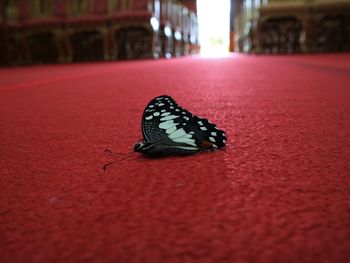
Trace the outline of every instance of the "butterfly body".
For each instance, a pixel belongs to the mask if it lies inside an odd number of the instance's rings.
[[[146,154],[151,156],[168,155],[174,154],[179,155],[183,155],[192,154],[200,151],[221,148],[226,144],[226,136],[224,132],[204,118],[197,117],[181,107],[169,96],[164,95],[155,98],[146,106],[142,118],[142,126],[143,140],[135,144],[134,151]]]
[[[156,142],[152,143],[143,141],[143,142],[136,143],[134,147],[134,151],[142,153],[150,156],[154,156],[175,155],[185,155],[194,153],[198,151],[198,149],[194,147],[193,148],[185,146],[179,146],[165,145],[164,143],[160,142]]]

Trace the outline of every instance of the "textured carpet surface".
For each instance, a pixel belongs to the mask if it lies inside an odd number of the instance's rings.
[[[217,59],[186,58],[170,60],[32,67],[0,70],[0,248],[1,262],[283,262],[350,262],[350,54],[338,55],[290,56],[271,57],[239,56]],[[137,154],[130,159],[111,166],[107,172],[102,171],[102,165],[114,158],[103,153],[106,148],[125,153],[131,150],[134,142],[141,138],[140,122],[143,109],[152,98],[163,94],[171,95],[181,105],[195,114],[208,118],[227,133],[228,144],[225,150],[185,157],[172,157],[160,159],[147,159]]]

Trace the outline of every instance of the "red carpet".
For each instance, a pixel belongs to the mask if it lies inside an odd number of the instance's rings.
[[[0,152],[1,156],[0,197],[0,262],[349,262],[350,256],[350,54],[340,55],[290,56],[270,57],[240,56],[218,59],[185,58],[171,60],[32,67],[0,70]],[[104,154],[106,148],[125,153],[131,150],[134,142],[141,138],[140,120],[144,107],[154,97],[162,94],[171,95],[182,106],[196,114],[210,119],[227,133],[228,145],[225,150],[187,157],[172,157],[160,159],[147,159],[139,155],[114,165],[103,174],[102,165],[114,159]]]

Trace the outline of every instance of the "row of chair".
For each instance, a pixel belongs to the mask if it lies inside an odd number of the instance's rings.
[[[197,53],[199,50],[197,17],[195,13],[174,0],[39,0],[33,1],[27,0],[8,1],[1,23],[0,32],[2,40],[0,46],[1,53],[0,58],[0,64],[21,64],[66,62],[148,58],[171,57]]]
[[[320,1],[316,1],[309,4],[301,3],[293,3],[271,4],[260,7],[258,17],[246,24],[244,32],[239,39],[240,50],[247,52],[272,54],[277,53],[303,53],[326,52],[333,52],[350,51],[350,1],[335,1],[326,2]]]

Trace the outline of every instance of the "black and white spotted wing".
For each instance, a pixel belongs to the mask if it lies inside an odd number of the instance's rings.
[[[178,153],[182,154],[191,153],[206,149],[212,149],[224,147],[226,143],[226,137],[224,132],[204,118],[197,117],[181,107],[169,96],[165,95],[154,98],[146,107],[142,117],[142,130],[144,141],[135,145],[135,151],[152,154],[153,153],[160,153],[167,154]]]

